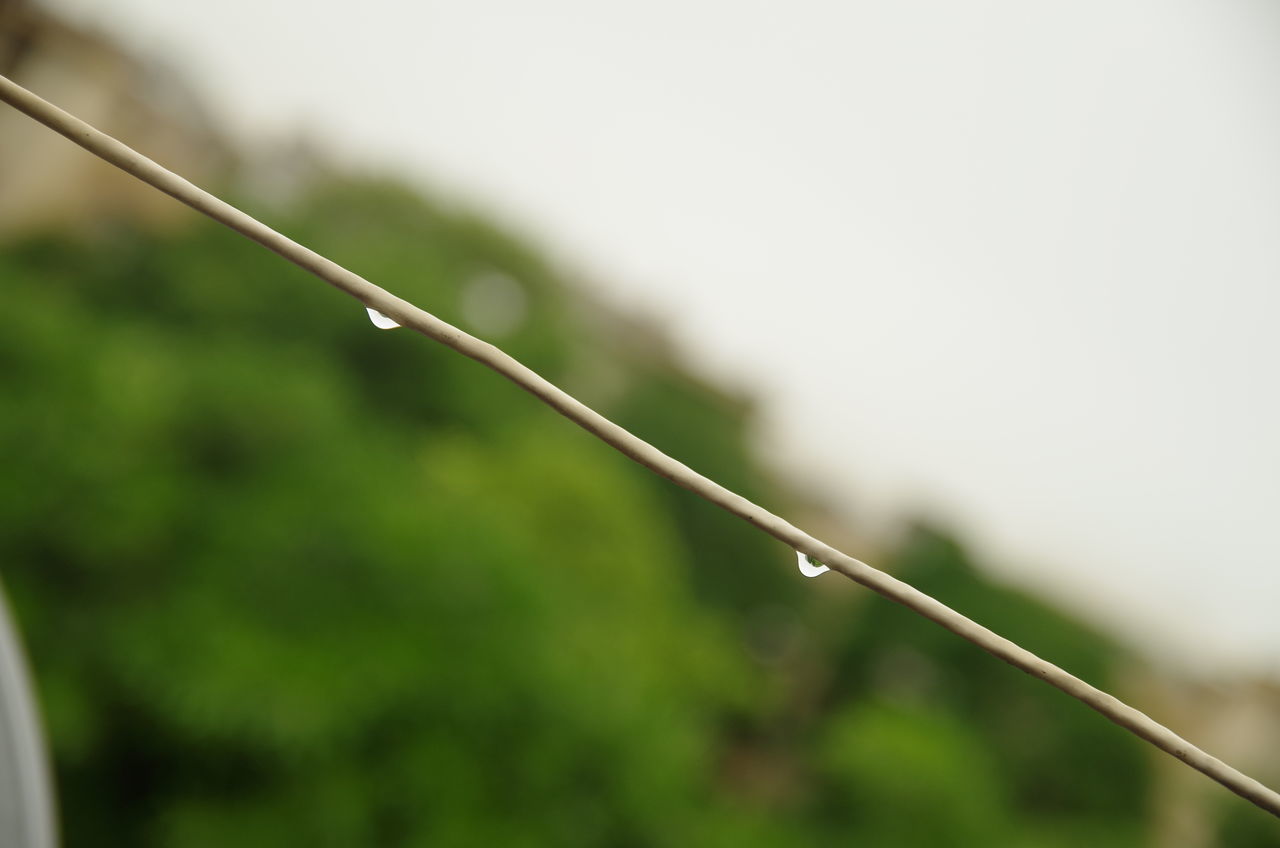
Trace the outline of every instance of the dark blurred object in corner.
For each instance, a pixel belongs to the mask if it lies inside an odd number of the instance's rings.
[[[20,643],[11,623],[6,599],[0,590],[0,844],[14,848],[51,848],[56,844],[51,786],[46,751]]]

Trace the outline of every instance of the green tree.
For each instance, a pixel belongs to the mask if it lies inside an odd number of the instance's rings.
[[[51,234],[0,247],[8,330],[0,336],[0,464],[0,557],[32,657],[54,750],[68,844],[149,846],[312,845],[792,845],[844,839],[876,844],[1122,844],[1135,833],[1147,777],[1135,744],[1095,716],[893,605],[870,599],[850,617],[828,604],[820,638],[790,640],[783,664],[750,647],[761,629],[801,632],[816,593],[769,538],[618,456],[479,365],[409,333],[375,331],[360,306],[230,232],[205,223],[158,235],[117,220],[84,235]],[[572,384],[602,367],[614,371],[603,405],[619,422],[741,493],[767,503],[778,497],[749,447],[751,407],[635,337],[580,339],[618,317],[582,303],[536,252],[475,216],[435,204],[393,183],[331,176],[273,219],[281,229],[463,327],[476,280],[498,273],[521,300],[502,346],[553,380]],[[983,580],[952,541],[920,531],[901,548],[894,565],[904,578],[1105,686],[1117,647],[1036,601]]]
[[[1008,791],[1011,809],[1045,832],[1066,829],[1095,844],[1122,826],[1134,828],[1145,806],[1149,783],[1147,752],[1139,741],[1047,686],[1033,684],[1024,675],[937,626],[890,604],[871,604],[859,615],[837,662],[833,694],[842,699],[883,697],[945,711],[976,733]],[[898,577],[1105,690],[1115,686],[1114,670],[1125,655],[1118,645],[1038,600],[982,577],[957,542],[937,529],[920,524],[909,532],[889,566]]]
[[[689,559],[669,518],[637,474],[465,359],[412,338],[375,331],[351,301],[301,280],[274,257],[210,226],[165,238],[122,229],[99,241],[49,237],[9,248],[0,269],[14,330],[0,344],[6,399],[0,441],[8,477],[0,524],[6,572],[33,655],[56,752],[70,842],[96,845],[441,844],[675,844],[712,814],[718,715],[744,699],[748,674],[724,627],[691,600],[684,581]],[[381,186],[337,185],[306,207],[295,229],[322,234],[355,264],[416,283],[422,302],[449,302],[475,269],[499,266],[528,286],[535,317],[558,297],[541,268],[496,233]],[[554,373],[566,347],[555,320],[530,321],[511,346]]]

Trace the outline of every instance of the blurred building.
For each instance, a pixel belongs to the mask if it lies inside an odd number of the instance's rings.
[[[199,182],[219,176],[230,164],[230,148],[220,137],[190,91],[171,72],[128,55],[105,37],[76,28],[25,0],[0,0],[0,72],[68,111],[141,150],[160,163]],[[162,225],[175,220],[175,202],[100,161],[7,106],[0,113],[0,235],[55,225],[82,226],[121,217]]]
[[[1141,671],[1132,678],[1141,681],[1129,694],[1133,702],[1198,746],[1272,788],[1280,784],[1280,765],[1275,756],[1280,750],[1280,684],[1262,679],[1236,679],[1209,683],[1149,675],[1143,680]],[[1222,823],[1224,817],[1245,827],[1269,828],[1280,838],[1280,830],[1262,812],[1251,809],[1246,801],[1232,797],[1205,777],[1171,757],[1153,750],[1152,845],[1156,848],[1224,848],[1244,842]]]

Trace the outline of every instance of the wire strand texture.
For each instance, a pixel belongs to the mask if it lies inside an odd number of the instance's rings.
[[[108,135],[46,101],[6,77],[0,76],[0,99],[97,156],[203,214],[248,237],[384,315],[492,369],[633,460],[884,597],[910,609],[1013,666],[1079,700],[1108,719],[1197,770],[1265,810],[1280,818],[1280,794],[1205,752],[1141,712],[970,619],[923,592],[828,545],[664,453],[583,404],[495,346],[470,335],[281,234]]]

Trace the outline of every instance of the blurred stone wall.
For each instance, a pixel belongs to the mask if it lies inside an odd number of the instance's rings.
[[[195,98],[174,74],[128,55],[105,37],[70,25],[24,0],[0,0],[0,73],[139,150],[151,158],[199,183],[215,180],[230,167],[230,147],[223,142]],[[177,203],[99,160],[8,106],[0,108],[0,236],[51,226],[97,226],[121,217],[162,227],[188,218]]]

